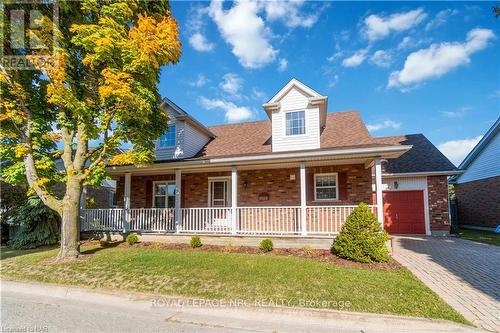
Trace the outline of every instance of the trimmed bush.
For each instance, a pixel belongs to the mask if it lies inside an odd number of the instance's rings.
[[[128,236],[127,234],[126,241],[129,245],[133,245],[139,241],[138,236],[135,234],[129,234]]]
[[[365,203],[360,203],[352,212],[348,217],[339,234],[333,243],[331,248],[332,252],[340,257],[364,263],[379,262],[387,262],[389,259],[389,252],[386,246],[386,242],[389,238],[388,235],[378,222],[376,217]]]
[[[273,243],[271,239],[265,239],[263,240],[262,240],[259,247],[261,251],[265,252],[269,252],[273,250]]]
[[[190,244],[192,248],[197,248],[202,246],[202,243],[200,237],[196,236],[193,236],[191,239]]]

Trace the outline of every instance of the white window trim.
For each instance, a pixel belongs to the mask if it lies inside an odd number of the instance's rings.
[[[211,183],[212,183],[216,181],[227,181],[227,196],[228,206],[223,208],[226,208],[231,207],[231,200],[232,196],[231,187],[231,176],[220,176],[218,177],[208,177],[208,189],[207,187],[208,195],[208,204],[207,202],[208,207],[214,207],[212,206]],[[219,207],[222,208],[224,207]]]
[[[303,137],[308,135],[307,125],[308,123],[307,117],[307,113],[306,109],[299,109],[297,110],[288,110],[283,112],[283,136],[287,138],[298,137]],[[291,135],[287,135],[287,131],[286,125],[287,127],[286,114],[289,113],[293,113],[296,112],[304,112],[304,134]]]
[[[339,199],[339,190],[338,173],[315,173],[314,176],[314,200],[317,201],[338,201]],[[336,198],[334,199],[329,199],[331,198],[325,199],[319,199],[318,200],[317,195],[316,178],[319,176],[331,176],[334,175],[336,179],[336,187],[335,185],[336,193]]]
[[[161,181],[153,181],[152,188],[152,207],[155,208],[156,208],[155,199],[156,196],[155,189],[156,184],[160,183],[161,184],[167,184],[167,195],[164,196],[167,198],[166,206],[168,206],[168,185],[170,184],[174,184],[175,186],[175,181],[167,180],[163,180]],[[165,207],[166,210],[169,207]]]
[[[165,146],[162,147],[161,144],[161,135],[157,142],[157,149],[171,149],[177,146],[177,123],[173,122],[173,123],[168,124],[167,132],[171,127],[171,126],[175,126],[174,139],[174,143],[173,145]]]

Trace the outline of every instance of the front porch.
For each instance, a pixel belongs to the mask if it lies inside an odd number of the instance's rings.
[[[176,234],[200,234],[223,235],[327,237],[338,234],[350,213],[361,201],[366,203],[382,222],[382,200],[376,200],[381,194],[381,162],[379,158],[359,160],[333,160],[309,162],[292,162],[262,166],[236,165],[216,168],[176,169],[166,167],[160,170],[137,169],[116,175],[118,201],[123,203],[122,207],[105,209],[81,208],[81,231],[150,232]]]
[[[179,220],[176,224],[176,208],[144,208],[126,209],[122,208],[100,209],[83,209],[81,231],[149,232],[162,233],[191,234],[233,235],[278,236],[329,236],[336,235],[340,230],[347,217],[356,206],[305,206],[305,219],[302,219],[302,207],[298,206],[252,207],[220,208],[179,208]],[[370,205],[372,211],[376,214],[376,205]]]

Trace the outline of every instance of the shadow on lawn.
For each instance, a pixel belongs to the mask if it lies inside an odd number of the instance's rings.
[[[430,259],[479,291],[490,296],[496,300],[500,301],[500,267],[500,247],[475,242],[474,243],[456,238],[409,237],[402,237],[398,239],[400,247],[410,250],[414,252],[426,254]]]
[[[94,247],[90,249],[82,251],[81,252],[82,255],[89,255],[94,254],[100,251],[107,249],[116,247],[125,242],[123,241],[117,241],[113,242],[104,242],[99,246]]]
[[[8,247],[2,247],[0,250],[0,260],[2,260],[20,256],[27,255],[39,252],[43,252],[52,250],[58,248],[58,246],[44,246],[33,249],[19,250]]]

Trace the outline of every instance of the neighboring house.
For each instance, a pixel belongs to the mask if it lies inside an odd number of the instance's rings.
[[[468,225],[494,228],[500,224],[500,136],[500,118],[498,118],[494,124],[488,131],[460,165],[459,168],[463,173],[452,180],[455,184],[455,191],[458,214],[458,223],[461,225]]]
[[[390,233],[429,234],[448,234],[450,229],[447,182],[447,176],[457,174],[456,168],[421,134],[392,137],[372,138],[357,111],[328,112],[328,99],[294,78],[263,106],[270,120],[206,127],[194,119],[170,100],[165,99],[161,106],[170,117],[170,128],[157,142],[157,162],[147,167],[121,166],[109,167],[109,173],[117,182],[117,203],[122,209],[96,210],[88,209],[84,211],[83,230],[101,229],[170,232],[194,234],[274,235],[330,236],[338,233],[342,224],[355,206],[361,202],[367,203]]]

